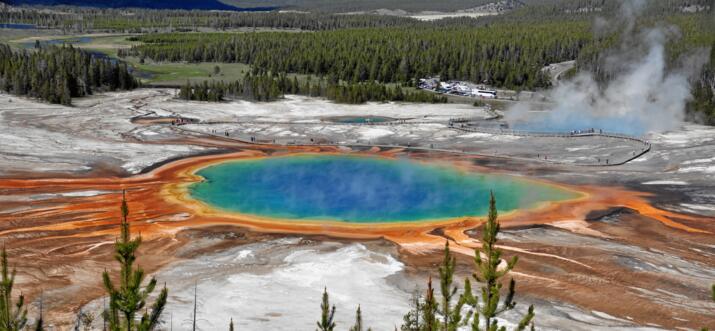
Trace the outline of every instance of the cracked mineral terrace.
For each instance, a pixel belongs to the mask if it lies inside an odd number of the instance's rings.
[[[539,330],[650,330],[715,326],[715,304],[709,301],[708,288],[715,278],[715,157],[715,128],[684,123],[679,130],[645,136],[652,150],[622,166],[596,166],[594,160],[623,160],[643,149],[641,142],[602,136],[574,137],[531,137],[455,130],[448,125],[453,118],[486,119],[492,116],[483,109],[461,104],[432,105],[385,103],[354,106],[333,104],[324,100],[294,96],[272,103],[231,102],[209,103],[177,101],[171,89],[142,89],[131,92],[111,93],[75,100],[75,107],[53,106],[0,93],[0,234],[18,271],[18,286],[30,300],[32,313],[37,310],[41,291],[47,319],[59,330],[71,327],[76,310],[99,311],[103,300],[100,272],[115,267],[112,257],[121,189],[128,189],[132,227],[145,238],[138,263],[171,288],[167,314],[179,329],[192,308],[193,283],[197,281],[201,301],[199,327],[216,329],[232,316],[240,329],[294,330],[313,327],[322,287],[327,285],[338,308],[338,321],[348,323],[357,304],[363,304],[366,322],[377,330],[388,330],[401,322],[411,291],[424,288],[427,277],[435,274],[444,240],[455,242],[460,277],[467,276],[472,266],[469,254],[479,233],[479,220],[428,224],[412,228],[341,229],[328,227],[289,227],[206,214],[172,195],[172,187],[187,181],[191,168],[211,159],[272,156],[296,153],[347,153],[453,164],[461,169],[504,173],[565,186],[586,193],[587,198],[526,213],[504,216],[501,243],[506,255],[521,257],[513,276],[518,280],[518,302],[535,304]],[[388,123],[346,124],[328,120],[343,116],[378,116],[396,119]],[[516,322],[519,311],[505,316],[506,322]]]

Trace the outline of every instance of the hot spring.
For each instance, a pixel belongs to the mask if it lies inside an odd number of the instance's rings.
[[[383,123],[393,121],[396,119],[388,117],[380,116],[338,116],[336,117],[331,117],[323,119],[331,122],[347,124],[358,124],[379,123]]]
[[[451,166],[431,165],[412,161],[360,156],[308,155],[290,156],[227,161],[204,168],[197,172],[204,180],[191,185],[188,191],[192,197],[222,211],[287,220],[319,220],[358,223],[406,222],[451,219],[468,216],[482,216],[487,213],[489,192],[493,191],[497,199],[497,208],[502,212],[533,208],[544,202],[559,201],[576,198],[579,194],[551,185],[526,180],[510,176],[464,171]]]

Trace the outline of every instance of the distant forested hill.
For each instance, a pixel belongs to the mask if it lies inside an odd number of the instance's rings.
[[[292,9],[310,11],[335,12],[349,12],[372,11],[381,9],[394,10],[403,10],[409,12],[433,11],[448,12],[476,8],[489,4],[499,4],[501,8],[516,9],[525,6],[540,8],[541,13],[549,12],[553,14],[566,14],[595,12],[600,13],[618,11],[624,0],[437,0],[302,0],[221,0],[222,2],[240,7],[277,6],[284,9]],[[651,11],[692,11],[711,4],[713,0],[646,0],[642,3],[647,4]]]
[[[288,9],[328,12],[348,12],[371,11],[380,9],[397,10],[402,10],[410,12],[431,11],[439,11],[446,12],[477,7],[485,4],[503,1],[512,2],[516,0],[441,0],[437,1],[431,0],[222,0],[223,2],[240,7],[276,6]]]
[[[264,6],[249,6],[242,8],[226,4],[217,0],[0,0],[3,2],[12,5],[64,5],[88,7],[113,8],[129,8],[170,9],[179,9],[220,10],[262,11],[276,9],[276,7],[268,5]]]

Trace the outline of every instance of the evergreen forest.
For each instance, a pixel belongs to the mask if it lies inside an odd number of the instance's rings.
[[[0,90],[17,95],[42,99],[48,102],[66,105],[71,105],[72,98],[90,95],[96,91],[130,90],[138,87],[138,82],[132,75],[128,66],[124,63],[105,58],[98,58],[87,52],[68,46],[57,46],[43,47],[28,51],[23,50],[17,51],[6,45],[0,44]]]

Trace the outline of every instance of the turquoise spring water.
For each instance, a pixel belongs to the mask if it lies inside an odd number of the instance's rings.
[[[274,218],[298,221],[302,219],[338,221],[352,223],[406,222],[486,215],[490,189],[494,192],[497,202],[497,208],[502,212],[534,207],[543,201],[556,201],[575,198],[577,194],[557,187],[521,180],[515,177],[462,171],[453,167],[428,165],[407,160],[396,160],[372,157],[316,155],[292,156],[230,161],[205,168],[196,173],[206,179],[189,187],[191,196],[221,210]]]
[[[357,124],[377,123],[381,123],[388,122],[394,120],[393,118],[378,116],[341,116],[337,117],[332,117],[327,119],[327,120],[338,123]]]

